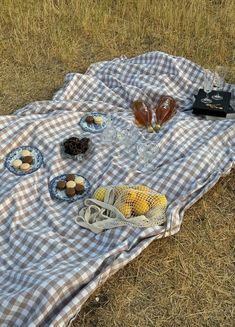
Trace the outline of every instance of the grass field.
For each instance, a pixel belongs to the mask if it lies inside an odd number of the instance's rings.
[[[235,54],[235,0],[229,0],[79,0],[2,0],[0,14],[1,61],[0,66],[1,83],[0,96],[0,114],[7,114],[32,101],[50,99],[52,95],[63,83],[64,74],[73,71],[84,72],[92,62],[111,59],[124,54],[130,57],[144,52],[158,50],[185,57],[204,66],[212,68],[219,63],[234,68]],[[154,242],[135,260],[101,286],[84,306],[73,326],[95,327],[158,327],[197,326],[220,327],[233,326],[235,318],[234,246],[235,228],[235,171],[225,177],[207,194],[196,204],[187,211],[181,232],[170,238]]]

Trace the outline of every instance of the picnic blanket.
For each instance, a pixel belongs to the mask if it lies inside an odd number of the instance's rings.
[[[194,116],[191,112],[193,97],[202,85],[203,72],[200,66],[185,59],[160,52],[152,52],[129,59],[124,57],[91,65],[85,74],[73,73],[66,76],[64,86],[56,93],[51,101],[41,101],[32,103],[10,115],[0,117],[0,149],[1,161],[0,172],[1,180],[0,205],[0,326],[67,326],[92,292],[111,275],[141,253],[153,240],[172,235],[179,231],[185,211],[216,183],[223,174],[229,173],[235,161],[235,120],[210,121]],[[88,230],[77,225],[74,219],[78,213],[78,208],[82,206],[82,201],[73,203],[57,202],[50,197],[48,186],[51,179],[58,175],[74,172],[83,175],[91,182],[93,192],[99,185],[144,184],[168,196],[169,205],[167,211],[167,221],[165,225],[148,228],[135,228],[128,226],[109,230],[97,235]],[[178,113],[165,125],[159,133],[147,134],[150,140],[159,143],[160,152],[151,164],[153,168],[149,174],[138,174],[135,169],[136,151],[116,157],[118,146],[115,142],[109,146],[100,146],[100,134],[94,135],[95,150],[92,158],[81,163],[61,159],[59,143],[70,134],[82,132],[78,124],[82,116],[89,111],[111,112],[114,126],[125,128],[133,124],[133,116],[130,107],[132,100],[140,99],[150,106],[154,106],[162,94],[172,95],[179,104]],[[5,157],[11,150],[22,145],[36,146],[44,155],[44,165],[34,173],[26,176],[16,176],[4,167]],[[232,93],[232,105],[235,99],[235,86],[227,84],[223,87]]]

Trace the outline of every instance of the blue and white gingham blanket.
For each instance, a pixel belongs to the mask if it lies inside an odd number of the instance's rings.
[[[67,74],[64,86],[56,93],[51,101],[34,102],[8,116],[0,116],[0,176],[1,180],[0,207],[0,326],[66,326],[97,286],[135,257],[155,239],[171,235],[179,231],[185,210],[195,202],[216,183],[221,176],[230,171],[235,161],[235,120],[208,121],[190,114],[193,98],[202,84],[202,68],[186,59],[165,54],[161,52],[152,52],[130,59],[124,57],[91,65],[85,74]],[[76,203],[57,202],[51,199],[48,189],[49,181],[57,175],[76,172],[81,174],[89,180],[94,191],[99,185],[128,184],[145,184],[168,196],[167,225],[153,228],[141,229],[126,227],[109,230],[97,235],[78,226],[74,221],[82,202]],[[163,93],[173,96],[179,104],[179,111],[163,128],[158,134],[147,134],[151,141],[157,142],[161,150],[152,164],[153,172],[147,175],[137,173],[135,167],[136,151],[122,157],[116,155],[117,143],[105,148],[100,145],[100,134],[93,135],[93,140],[96,145],[93,157],[82,163],[64,160],[60,156],[59,143],[70,134],[78,134],[82,132],[78,124],[84,113],[91,111],[112,112],[114,126],[125,128],[133,124],[133,116],[130,107],[131,102],[136,99],[141,99],[151,108]],[[16,176],[4,168],[5,157],[11,150],[22,145],[36,146],[44,156],[44,165],[33,174],[25,176]],[[226,84],[224,89],[232,92],[232,104],[235,99],[235,86]]]

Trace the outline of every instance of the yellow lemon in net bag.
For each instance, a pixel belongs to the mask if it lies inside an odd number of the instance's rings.
[[[145,193],[141,191],[138,192],[137,190],[135,202],[138,202],[142,200],[148,201],[151,196],[149,193]]]
[[[94,196],[95,199],[100,201],[104,201],[106,190],[106,188],[104,187],[100,187],[95,191]]]
[[[117,196],[124,191],[128,189],[128,186],[123,186],[125,185],[121,186],[116,186],[115,189],[115,193]]]
[[[132,210],[131,205],[127,203],[123,203],[121,204],[116,208],[127,218],[129,218],[131,216]]]
[[[142,215],[146,214],[149,210],[149,205],[147,201],[143,199],[139,199],[141,200],[135,202],[133,209],[136,216],[141,215]]]
[[[132,202],[136,199],[137,195],[137,192],[135,190],[129,189],[130,190],[126,190],[123,194],[122,199],[126,202]]]
[[[134,188],[137,190],[144,192],[151,192],[151,189],[148,187],[144,185],[138,185]]]
[[[166,196],[162,194],[158,194],[158,195],[153,196],[152,201],[151,200],[152,207],[162,206],[163,207],[167,207],[167,200]]]

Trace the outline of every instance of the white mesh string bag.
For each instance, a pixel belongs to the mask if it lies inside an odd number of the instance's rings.
[[[111,186],[99,187],[95,192],[92,198],[89,198],[84,201],[84,207],[79,212],[78,217],[75,218],[76,223],[83,227],[87,228],[95,233],[99,233],[105,230],[127,225],[135,227],[144,228],[150,227],[163,224],[166,219],[167,200],[165,195],[157,192],[144,185],[120,185],[118,186]]]

